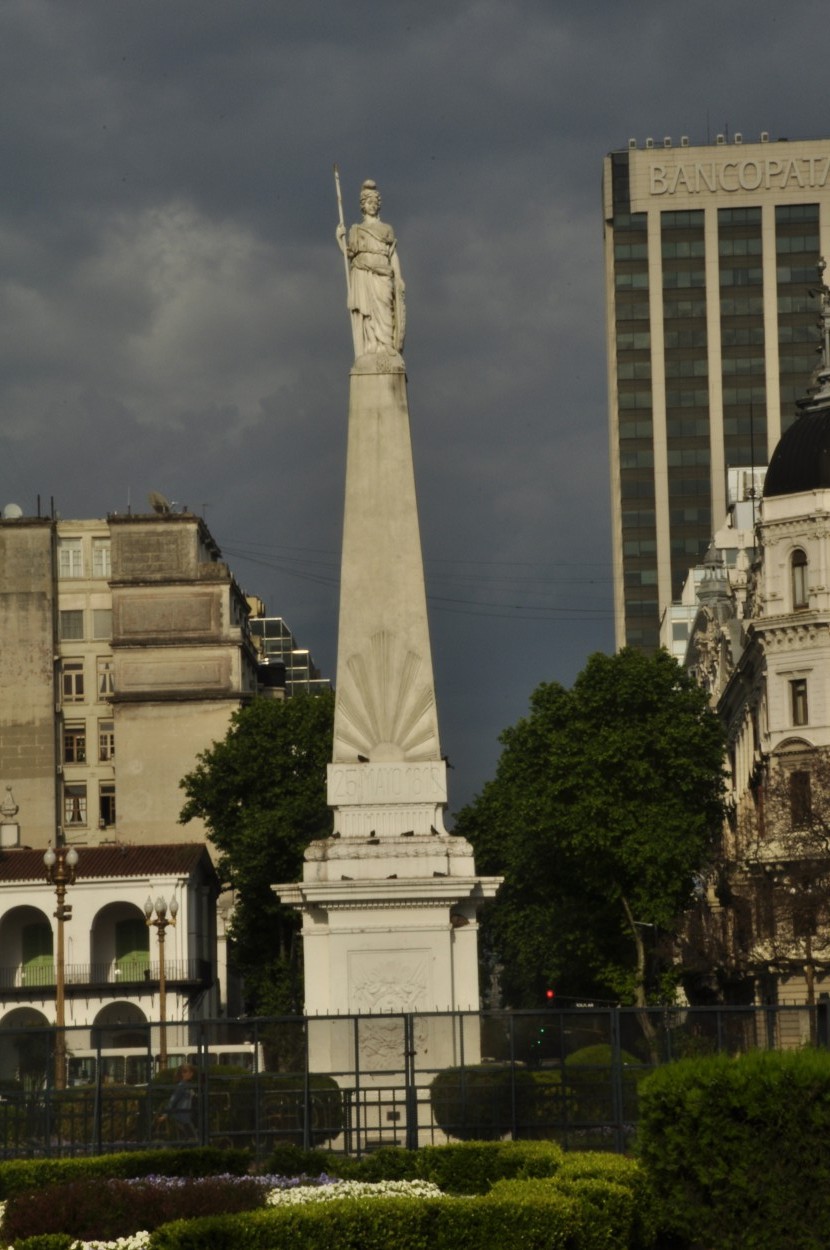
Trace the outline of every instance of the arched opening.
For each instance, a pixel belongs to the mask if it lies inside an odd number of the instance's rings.
[[[7,1012],[0,1020],[0,1091],[18,1089],[31,1090],[40,1088],[46,1083],[51,1053],[51,1023],[42,1012],[30,1007],[20,1007]]]
[[[3,915],[0,926],[0,985],[8,988],[53,986],[55,982],[53,948],[53,930],[48,916],[38,908],[30,905],[22,905],[11,909]]]
[[[100,1063],[100,1078],[106,1084],[145,1084],[154,1070],[151,1052],[151,1030],[144,1013],[134,1003],[119,1001],[107,1005],[96,1014],[91,1033],[92,1050],[86,1055],[75,1055],[75,1065],[79,1076],[96,1072],[96,1065]]]
[[[143,1047],[148,1045],[148,1025],[147,1018],[143,1011],[133,1003],[121,1001],[109,1004],[100,1010],[96,1015],[93,1026],[93,1044],[106,1049]]]
[[[92,929],[92,959],[98,978],[122,984],[133,983],[144,984],[150,977],[150,940],[149,931],[143,912],[133,904],[125,902],[115,902],[104,907],[96,914]]]

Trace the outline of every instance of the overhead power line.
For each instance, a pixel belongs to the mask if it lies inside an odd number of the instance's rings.
[[[603,599],[585,600],[568,594],[568,603],[562,604],[546,599],[557,586],[600,586],[611,578],[597,577],[581,578],[476,576],[470,573],[454,574],[449,571],[428,577],[428,583],[449,583],[463,590],[479,591],[479,595],[464,597],[427,593],[428,602],[434,610],[456,614],[483,616],[499,619],[546,621],[596,621],[611,620],[613,616],[611,605]],[[238,545],[224,544],[224,553],[234,559],[314,584],[336,589],[339,583],[339,563],[332,552],[319,549],[247,543]],[[521,561],[519,567],[583,569],[583,564],[560,562],[554,566]],[[508,561],[462,561],[468,565],[478,563],[483,569],[512,568]],[[536,591],[532,602],[522,602],[519,591]],[[445,559],[438,562],[450,566],[452,561]]]

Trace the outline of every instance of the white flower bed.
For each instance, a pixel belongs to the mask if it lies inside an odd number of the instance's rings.
[[[292,1205],[301,1203],[330,1201],[348,1198],[414,1197],[423,1198],[441,1198],[445,1196],[435,1184],[423,1180],[401,1181],[388,1180],[374,1183],[353,1181],[342,1181],[320,1187],[300,1186],[293,1189],[273,1190],[267,1195],[266,1202],[268,1206]]]
[[[91,1241],[87,1242],[77,1241],[73,1243],[72,1250],[146,1250],[149,1245],[151,1233],[144,1231],[139,1231],[129,1236],[110,1241]]]

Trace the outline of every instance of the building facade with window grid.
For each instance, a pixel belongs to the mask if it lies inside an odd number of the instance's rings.
[[[330,679],[323,677],[308,649],[299,647],[296,638],[283,618],[266,616],[264,606],[260,604],[261,613],[252,615],[249,624],[252,637],[258,652],[259,664],[259,681],[262,692],[275,697],[291,697],[297,694],[312,694],[332,690]]]
[[[195,764],[197,754],[225,734],[231,713],[256,693],[256,655],[248,630],[246,601],[202,520],[190,514],[150,515],[86,520],[15,517],[0,520],[0,781],[14,789],[24,844],[43,848],[61,838],[82,846],[121,840],[152,842],[203,836],[199,822],[178,826],[182,798],[178,782]]]
[[[809,294],[817,285],[817,261],[830,253],[830,140],[744,143],[737,137],[701,147],[666,140],[611,153],[605,159],[603,185],[616,645],[658,646],[661,616],[680,595],[688,568],[702,559],[714,530],[727,510],[727,470],[733,466],[763,466],[789,423],[818,358],[817,302]]]

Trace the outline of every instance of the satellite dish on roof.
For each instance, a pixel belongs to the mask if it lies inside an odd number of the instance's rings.
[[[160,515],[166,515],[170,514],[172,510],[171,505],[165,496],[160,493],[155,491],[151,491],[148,496],[148,500],[154,512]]]
[[[17,519],[23,516],[22,508],[16,503],[10,502],[2,508],[2,519],[6,520],[11,519]]]

